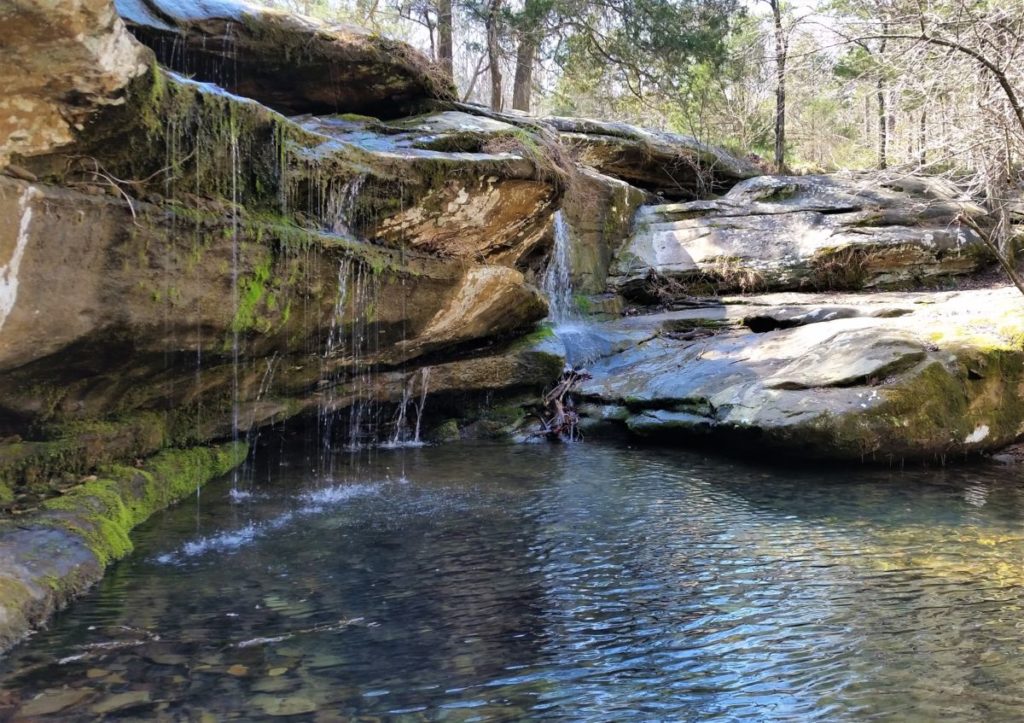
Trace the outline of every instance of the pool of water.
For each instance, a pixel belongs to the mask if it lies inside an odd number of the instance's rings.
[[[196,498],[157,515],[135,533],[136,553],[110,569],[102,584],[0,662],[0,717],[53,715],[67,721],[101,716],[202,720],[251,719],[290,715],[309,720],[973,720],[1024,718],[1024,486],[1019,475],[996,468],[884,471],[848,466],[834,470],[767,470],[683,451],[588,443],[568,445],[462,445],[377,452],[357,465],[341,463],[333,478],[317,480],[303,454],[265,457],[234,495],[230,479],[213,483]]]

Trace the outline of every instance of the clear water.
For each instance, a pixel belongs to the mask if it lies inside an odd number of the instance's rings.
[[[685,452],[589,443],[558,446],[453,446],[383,451],[343,480],[315,482],[316,455],[261,461],[252,489],[230,495],[230,479],[205,488],[200,498],[158,515],[138,531],[136,554],[112,568],[100,586],[0,663],[0,718],[59,705],[61,720],[88,719],[108,709],[123,717],[180,720],[260,719],[289,713],[306,720],[991,720],[1024,718],[1024,486],[1003,469],[976,468],[939,471],[765,470]]]

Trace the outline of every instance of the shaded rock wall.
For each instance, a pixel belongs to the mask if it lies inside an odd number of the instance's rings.
[[[357,26],[329,25],[313,19],[244,2],[182,3],[169,0],[117,0],[116,7],[136,37],[155,51],[160,64],[184,74],[200,78],[286,114],[346,112],[393,118],[412,114],[425,100],[453,98],[453,91],[424,56],[403,43],[386,39]]]

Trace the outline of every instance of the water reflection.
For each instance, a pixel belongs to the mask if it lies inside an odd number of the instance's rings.
[[[264,456],[248,495],[229,496],[227,485],[209,487],[198,502],[162,514],[139,531],[136,555],[114,568],[98,588],[0,666],[0,714],[87,719],[107,712],[130,717],[241,718],[288,715],[328,721],[367,716],[412,720],[631,719],[809,720],[1016,719],[1024,715],[1024,674],[1014,662],[1022,647],[1023,536],[1020,479],[992,469],[877,471],[762,470],[684,452],[590,444],[561,446],[461,446],[379,452],[340,480],[316,481],[315,464],[300,455]]]

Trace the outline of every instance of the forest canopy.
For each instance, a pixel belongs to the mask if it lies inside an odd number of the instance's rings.
[[[335,21],[354,22],[412,43],[432,57],[455,84],[460,98],[502,110],[611,119],[685,133],[745,154],[755,154],[776,170],[903,169],[953,175],[994,199],[1006,185],[1015,185],[1024,141],[1024,0],[997,2],[969,0],[803,0],[791,3],[777,0],[441,0],[263,0],[267,4]]]

